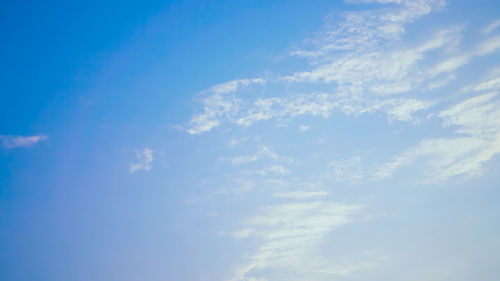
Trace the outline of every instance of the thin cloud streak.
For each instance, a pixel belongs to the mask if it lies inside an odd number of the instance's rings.
[[[43,135],[27,136],[22,136],[4,135],[0,135],[1,147],[4,149],[11,149],[21,147],[30,147],[40,142],[44,141],[48,139],[48,137]]]

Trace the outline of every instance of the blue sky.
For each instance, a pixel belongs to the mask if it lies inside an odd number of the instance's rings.
[[[148,1],[14,2],[5,4],[0,13],[1,99],[0,108],[0,280],[220,280],[235,281],[411,280],[496,281],[500,272],[500,208],[498,203],[500,174],[500,3],[496,1],[394,0],[298,1]]]

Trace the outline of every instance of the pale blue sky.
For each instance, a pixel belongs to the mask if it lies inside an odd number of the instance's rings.
[[[117,280],[288,281],[375,280],[398,281],[496,281],[500,273],[500,204],[500,2],[491,0],[467,1],[437,0],[253,1],[127,1],[66,3],[62,1],[6,3],[0,17],[2,41],[0,129],[0,279],[12,281],[31,280]]]

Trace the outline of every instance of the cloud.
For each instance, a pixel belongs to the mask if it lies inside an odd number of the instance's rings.
[[[225,119],[233,122],[236,124],[247,127],[252,125],[256,122],[272,119],[287,120],[303,115],[317,116],[327,118],[335,111],[342,112],[349,115],[358,115],[366,113],[371,113],[380,110],[386,112],[389,121],[415,122],[417,119],[413,116],[417,111],[426,110],[436,102],[432,101],[423,101],[412,98],[404,98],[364,99],[360,97],[340,94],[316,93],[314,94],[294,96],[290,98],[276,98],[258,99],[250,104],[245,104],[241,99],[236,103],[223,107],[218,104],[212,108],[207,108],[206,112],[212,112],[197,116],[193,120],[200,121],[196,130],[199,133],[210,130],[212,128],[219,125],[221,121],[217,116],[227,115]],[[229,116],[228,112],[237,107],[239,108]],[[210,116],[214,116],[215,120],[210,120]],[[203,126],[199,125],[203,122]]]
[[[283,198],[304,199],[308,199],[318,197],[322,197],[328,195],[329,193],[325,191],[292,191],[288,192],[282,192],[273,194],[274,197]]]
[[[483,56],[491,54],[499,50],[500,48],[500,36],[496,36],[485,40],[486,41],[481,42],[478,47],[474,53],[475,56]]]
[[[229,141],[229,145],[230,147],[234,147],[241,143],[245,142],[249,139],[245,137],[242,138],[233,138]]]
[[[478,85],[473,88],[475,92],[476,91],[480,91],[496,89],[500,88],[500,77],[496,77],[492,79]]]
[[[302,132],[304,132],[310,129],[310,127],[305,125],[300,125],[299,130]]]
[[[432,77],[436,76],[442,73],[449,73],[456,70],[457,69],[468,63],[472,57],[472,55],[466,54],[467,55],[462,55],[450,58],[445,60],[446,61],[441,62],[433,68],[430,72],[431,77]]]
[[[441,182],[453,179],[466,179],[482,175],[485,171],[484,164],[500,152],[500,103],[495,98],[498,93],[492,92],[471,98],[442,111],[437,116],[443,120],[443,126],[455,128],[455,137],[427,139],[422,140],[415,146],[406,150],[397,156],[390,162],[383,165],[373,174],[376,179],[389,178],[397,168],[409,165],[420,159],[426,159],[425,179],[420,182],[432,183]]]
[[[387,100],[388,105],[386,111],[389,117],[389,121],[395,120],[409,122],[409,121],[416,122],[419,120],[413,115],[418,111],[425,110],[436,103],[433,101],[421,101],[414,99],[401,99],[397,100]]]
[[[222,161],[230,161],[233,165],[237,165],[252,162],[254,162],[263,158],[269,158],[273,160],[288,160],[288,161],[292,160],[286,157],[280,157],[275,151],[270,148],[266,146],[261,146],[257,152],[253,154],[242,156],[238,156],[230,158],[225,158],[223,157],[219,159]]]
[[[5,149],[11,149],[19,147],[30,147],[38,143],[39,142],[47,140],[47,136],[42,135],[28,136],[22,136],[4,135],[0,135],[0,139],[2,148]]]
[[[478,42],[467,52],[456,51],[461,40],[463,28],[458,26],[437,30],[429,39],[406,45],[401,36],[405,31],[404,26],[423,16],[443,7],[444,1],[409,0],[405,1],[354,1],[385,4],[392,3],[388,8],[344,13],[339,20],[329,20],[317,37],[309,40],[310,48],[297,48],[289,54],[309,59],[310,70],[296,71],[288,75],[280,75],[265,81],[270,86],[285,88],[287,94],[263,97],[238,95],[237,83],[231,84],[231,106],[226,106],[229,110],[220,110],[218,105],[206,112],[231,112],[215,115],[214,122],[227,122],[246,127],[258,122],[275,119],[279,121],[292,119],[298,116],[307,115],[329,118],[334,111],[355,116],[368,113],[381,112],[386,114],[388,122],[420,122],[417,113],[439,106],[448,99],[438,98],[432,100],[426,99],[416,93],[437,89],[446,85],[457,77],[456,72],[475,58],[492,54],[500,50],[500,36],[487,37]],[[451,115],[450,111],[427,115],[440,117],[444,126],[454,126],[457,136],[421,140],[418,144],[397,155],[392,161],[378,168],[372,177],[379,179],[391,177],[395,170],[413,163],[422,158],[429,159],[429,166],[434,167],[427,172],[428,181],[442,181],[454,178],[468,178],[484,173],[483,164],[496,154],[496,124],[489,124],[492,116],[496,116],[496,103],[485,105],[472,105],[461,114],[470,118],[479,116],[483,119],[473,124],[457,123],[460,115]],[[486,91],[500,88],[500,82],[498,74],[481,83],[465,87],[462,91]],[[359,173],[348,174],[348,163],[334,162],[332,166],[337,179],[345,178],[353,180]],[[329,90],[312,90],[307,94],[291,92],[294,85],[306,85],[312,89],[318,85],[327,85]],[[477,132],[485,129],[486,123],[492,131],[487,138]],[[240,162],[256,161],[256,156],[234,160]],[[447,146],[454,148],[448,151]]]
[[[436,89],[446,85],[456,77],[455,72],[469,63],[475,58],[489,55],[500,50],[500,36],[486,37],[468,52],[458,52],[457,47],[461,40],[463,27],[455,26],[437,30],[427,40],[406,44],[401,37],[405,32],[405,25],[412,23],[416,19],[444,6],[445,1],[415,0],[413,1],[367,1],[381,3],[394,3],[388,8],[344,13],[339,20],[328,20],[318,37],[308,40],[310,48],[296,48],[289,55],[307,58],[309,62],[309,69],[296,71],[291,74],[279,75],[266,79],[241,79],[214,86],[209,91],[212,95],[203,100],[204,112],[194,115],[187,131],[191,134],[200,134],[227,122],[246,127],[262,121],[271,120],[286,121],[302,115],[309,115],[328,118],[336,111],[355,116],[367,113],[384,112],[389,122],[395,121],[417,123],[416,111],[424,111],[437,104],[439,100],[426,100],[416,93]],[[259,94],[254,92],[250,95],[242,95],[239,91],[253,85],[257,87],[264,84],[286,94],[272,96]],[[311,90],[306,94],[293,91],[295,85],[307,85],[312,89],[321,85],[328,86],[328,90]],[[485,85],[478,85],[478,88],[495,87],[497,80]],[[435,57],[436,51],[442,55]]]
[[[500,27],[500,19],[498,19],[492,22],[483,29],[482,32],[483,35],[487,35],[489,34],[499,27]]]
[[[204,106],[203,113],[193,117],[190,122],[190,127],[187,131],[191,135],[200,134],[220,125],[220,118],[227,117],[238,111],[238,105],[240,100],[231,94],[242,87],[246,87],[252,84],[262,84],[266,81],[261,78],[257,78],[253,79],[240,79],[213,86],[208,92],[212,95],[202,100]]]
[[[475,91],[478,92],[483,91],[487,91],[500,89],[500,67],[496,67],[489,71],[489,73],[482,80],[481,78],[481,82],[478,82],[462,87],[461,92],[464,93]]]
[[[426,110],[436,102],[424,100],[411,92],[420,87],[438,87],[434,77],[443,72],[450,72],[469,61],[470,55],[449,59],[430,68],[423,64],[428,53],[432,51],[450,49],[458,44],[462,28],[454,27],[438,30],[427,40],[409,45],[402,43],[401,36],[405,31],[404,26],[444,5],[444,1],[418,0],[413,1],[389,1],[398,5],[388,8],[344,13],[338,21],[329,20],[317,37],[309,40],[311,48],[297,48],[289,54],[309,59],[310,69],[297,71],[287,75],[278,75],[265,79],[240,79],[217,85],[208,90],[210,96],[202,100],[204,107],[203,112],[194,115],[191,120],[188,133],[199,134],[206,132],[226,122],[245,127],[251,126],[255,123],[273,119],[286,121],[302,115],[309,115],[329,118],[333,112],[338,111],[348,114],[356,115],[381,111],[387,114],[388,121],[415,122],[419,121],[414,115],[417,111]],[[240,94],[241,89],[248,90],[250,85],[258,87],[264,84],[285,94],[271,96],[261,95],[255,91],[248,95]],[[312,90],[317,85],[328,85],[329,90],[312,91],[304,94],[293,90],[296,85],[309,85]],[[488,52],[496,48],[494,42],[478,48],[477,54]],[[430,86],[424,86],[428,83],[435,83]]]
[[[136,162],[130,164],[129,172],[130,174],[134,174],[136,172],[141,170],[148,171],[152,168],[151,163],[154,161],[153,154],[154,151],[148,148],[146,148],[142,151],[136,151]]]
[[[460,38],[460,28],[455,28],[444,29],[434,33],[431,39],[414,46],[395,47],[391,45],[386,46],[381,38],[376,37],[377,30],[366,31],[380,40],[370,41],[369,48],[355,43],[348,52],[326,52],[319,58],[312,58],[315,66],[311,71],[297,72],[292,75],[283,77],[288,81],[300,83],[307,82],[338,83],[341,89],[354,87],[360,90],[366,90],[375,95],[403,93],[409,91],[412,85],[421,83],[424,77],[419,71],[418,66],[428,52],[449,46],[455,45]],[[400,44],[398,37],[389,40]],[[321,43],[328,46],[327,42]]]
[[[430,81],[427,88],[428,90],[432,90],[446,86],[450,82],[456,78],[456,75],[452,73],[447,76],[443,78],[434,80],[435,81]]]
[[[345,0],[345,2],[350,3],[376,3],[383,4],[394,3],[399,4],[404,0]]]
[[[358,155],[345,160],[335,161],[331,161],[328,166],[328,171],[330,171],[336,180],[342,182],[346,182],[355,183],[360,182],[363,177],[363,173],[361,165],[361,159]]]
[[[290,171],[284,167],[280,165],[271,165],[267,167],[266,167],[263,169],[258,171],[259,174],[263,175],[267,175],[271,174],[276,175],[284,175],[290,173]]]
[[[340,21],[334,21],[335,17],[330,17],[331,20],[327,23],[323,31],[317,39],[311,40],[315,47],[313,50],[307,50],[299,49],[292,52],[292,55],[302,56],[317,59],[324,57],[328,58],[334,53],[341,51],[351,51],[362,52],[371,49],[376,49],[382,44],[388,41],[396,39],[405,31],[404,25],[410,23],[416,19],[444,6],[445,1],[421,0],[413,1],[348,1],[358,3],[362,2],[369,3],[375,2],[382,3],[394,3],[401,4],[394,7],[356,12],[347,12],[342,14]]]
[[[448,58],[436,65],[430,72],[430,76],[434,77],[443,73],[451,73],[456,70],[470,62],[474,58],[489,55],[499,50],[500,48],[500,36],[489,38],[479,43],[475,50],[471,52],[465,53],[454,57]]]
[[[246,263],[236,268],[232,281],[249,280],[260,277],[264,271],[275,280],[294,280],[300,276],[306,276],[311,280],[331,280],[332,276],[345,276],[355,271],[362,270],[373,266],[372,262],[363,261],[348,264],[330,261],[318,254],[320,243],[328,233],[347,224],[353,223],[359,220],[358,216],[362,215],[364,206],[360,205],[352,205],[321,201],[311,201],[275,205],[262,208],[262,215],[258,215],[243,222],[244,228],[233,232],[222,232],[240,240],[251,236],[262,240],[262,246],[253,254],[248,259]],[[272,275],[272,269],[288,268],[284,271],[273,271],[276,276]],[[315,196],[324,194],[312,194]]]
[[[234,165],[257,161],[259,159],[259,155],[255,154],[257,155],[239,156],[231,158],[221,158],[221,160],[228,160]]]
[[[227,82],[213,86],[210,90],[214,93],[217,94],[224,94],[234,92],[238,90],[238,88],[242,87],[246,87],[252,84],[264,84],[265,80],[261,78],[255,78],[253,79],[239,79]]]
[[[323,151],[313,151],[306,157],[301,146],[291,137],[286,150],[298,153],[294,168],[286,165],[287,159],[266,146],[259,147],[257,151],[238,154],[220,159],[234,165],[225,179],[232,182],[219,189],[219,193],[237,196],[251,192],[255,197],[274,204],[259,210],[259,214],[241,222],[233,230],[220,232],[239,240],[252,238],[252,243],[260,240],[260,247],[244,257],[244,261],[234,271],[234,280],[329,280],[374,266],[373,260],[355,258],[353,262],[336,261],[318,254],[323,238],[336,229],[362,220],[365,214],[363,205],[339,204],[328,200],[329,188],[343,185],[338,183],[357,183],[390,178],[405,167],[413,167],[411,175],[420,183],[437,183],[465,180],[484,174],[487,169],[487,162],[500,152],[500,106],[496,92],[483,93],[499,89],[500,83],[498,72],[456,94],[449,93],[451,82],[460,83],[463,78],[458,70],[480,57],[492,54],[500,49],[500,37],[486,35],[477,41],[467,42],[467,51],[461,49],[462,36],[468,35],[464,26],[449,26],[428,31],[419,24],[416,29],[407,27],[421,17],[443,8],[445,1],[419,0],[354,0],[345,2],[358,3],[387,4],[382,6],[369,5],[355,11],[330,16],[322,29],[312,38],[306,39],[302,45],[291,50],[289,55],[303,60],[303,64],[291,64],[287,72],[266,76],[265,80],[240,79],[217,85],[208,89],[202,102],[202,110],[193,115],[187,130],[191,134],[203,134],[221,125],[252,133],[248,127],[265,124],[279,126],[296,121],[290,127],[301,132],[307,131],[311,118],[337,118],[339,113],[350,116],[374,114],[382,115],[390,126],[401,126],[395,122],[406,122],[406,126],[418,127],[417,133],[430,127],[420,128],[423,122],[441,122],[442,130],[425,130],[433,137],[417,138],[394,155],[367,166],[358,155],[345,159],[331,159],[326,148],[341,149],[342,145],[335,147],[336,138],[342,129],[350,130],[349,123],[344,126],[324,126],[326,133],[315,131],[300,138],[321,139]],[[262,139],[268,141],[284,140],[266,132]],[[365,137],[366,131],[357,132],[350,137]],[[234,137],[229,146],[235,147],[240,141]],[[404,137],[415,138],[413,131]],[[385,133],[385,127],[374,135]],[[406,34],[408,29],[414,34]],[[318,171],[318,166],[326,169]],[[367,7],[376,9],[362,10]]]
[[[237,111],[238,107],[239,100],[233,95],[224,94],[227,92],[222,91],[222,93],[218,92],[211,96],[207,98],[203,99],[204,108],[203,113],[193,117],[190,122],[191,128],[187,130],[189,134],[199,134],[211,130],[211,129],[220,125],[220,118],[229,116],[232,113]]]

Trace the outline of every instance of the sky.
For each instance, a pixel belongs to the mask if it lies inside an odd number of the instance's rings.
[[[500,274],[500,202],[500,2],[493,0],[446,0],[134,1],[11,1],[0,8],[0,262],[0,279],[8,281],[110,281],[159,280],[216,281],[421,281],[497,281]]]

